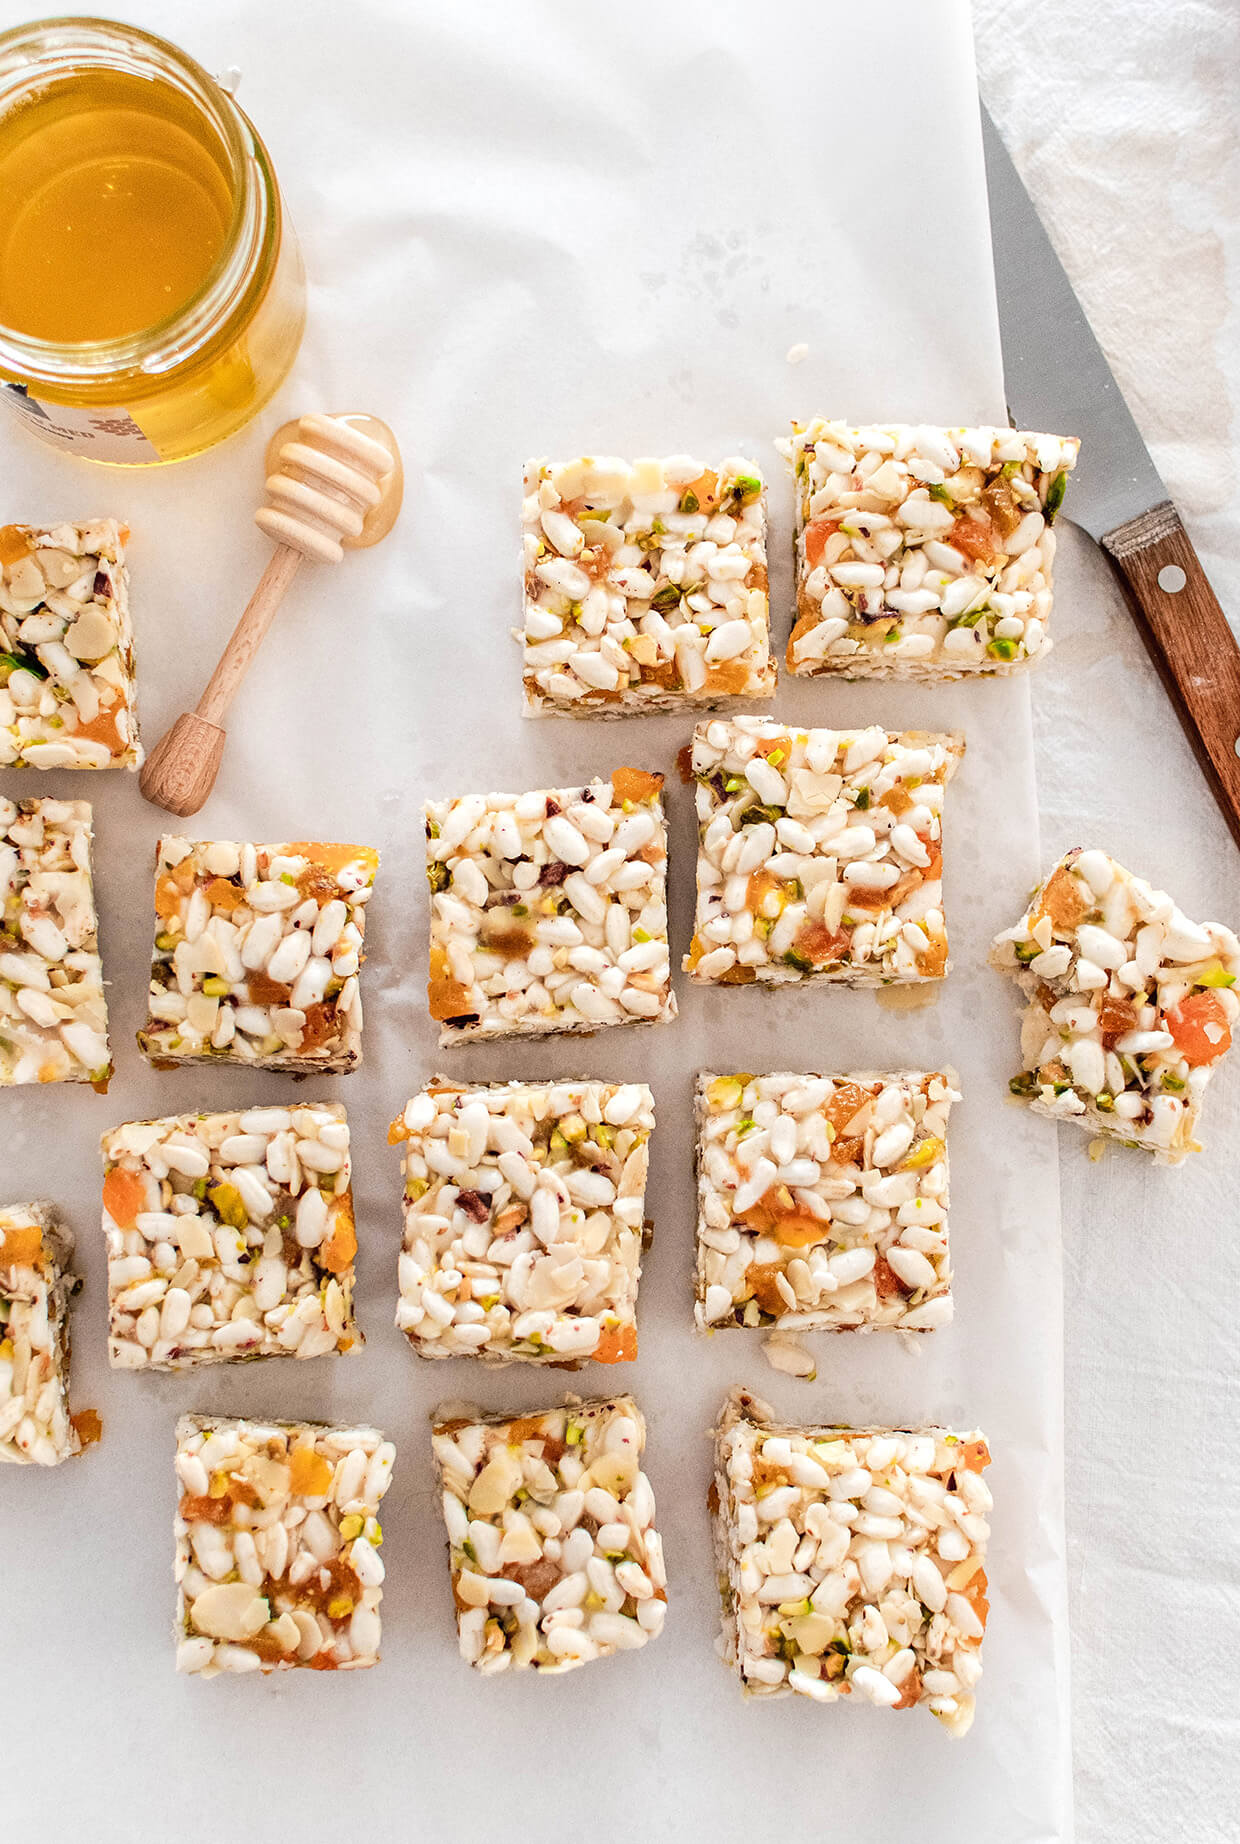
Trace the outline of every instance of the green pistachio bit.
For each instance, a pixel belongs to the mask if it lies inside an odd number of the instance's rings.
[[[228,981],[220,976],[209,975],[203,979],[203,995],[217,998],[227,996],[230,989]]]
[[[750,474],[737,474],[732,482],[731,491],[741,504],[747,503],[758,497],[762,490],[762,482],[759,476]]]
[[[567,1446],[573,1446],[581,1444],[584,1434],[584,1425],[570,1420],[566,1425],[565,1434],[565,1442]]]
[[[784,964],[803,972],[810,972],[813,964],[794,950],[790,949],[782,957]]]
[[[725,782],[725,791],[729,793],[735,793],[740,791],[746,784],[742,779],[735,777],[730,777]]]
[[[679,504],[679,511],[684,514],[692,514],[700,511],[700,503],[696,495],[691,491],[686,491],[681,497]]]
[[[12,671],[25,670],[37,679],[44,680],[48,678],[48,671],[33,653],[2,652],[0,656],[0,668],[7,668],[5,676]]]
[[[742,1117],[736,1124],[736,1131],[738,1136],[742,1136],[753,1130],[756,1124],[754,1117],[746,1115]]]
[[[681,598],[682,591],[680,587],[669,583],[660,588],[651,600],[651,606],[655,609],[661,611],[667,611],[677,606]]]
[[[1041,951],[1035,942],[1019,943],[1014,947],[1017,960],[1026,964],[1036,958]]]
[[[1049,484],[1044,505],[1044,512],[1048,524],[1052,524],[1063,502],[1066,488],[1067,474],[1065,470],[1060,470]]]
[[[1015,1096],[1026,1097],[1036,1092],[1038,1085],[1037,1078],[1033,1072],[1025,1072],[1012,1078],[1009,1083],[1010,1092]]]
[[[1182,1092],[1187,1086],[1184,1078],[1169,1072],[1163,1075],[1161,1085],[1164,1090],[1175,1093]]]
[[[1195,976],[1193,982],[1194,986],[1202,988],[1230,988],[1236,984],[1236,975],[1228,972],[1220,963],[1216,962]]]
[[[949,506],[954,504],[953,497],[945,482],[929,484],[928,489],[929,497]]]
[[[438,893],[446,889],[450,882],[450,874],[447,864],[440,860],[431,860],[427,866],[427,880],[432,893]]]
[[[869,810],[871,803],[871,791],[868,785],[857,790],[854,799],[854,807],[858,810]]]
[[[1015,658],[1018,650],[1016,640],[1009,638],[995,638],[988,644],[987,653],[1003,661],[1009,661]]]
[[[1002,478],[1012,478],[1020,472],[1021,468],[1021,463],[1016,461],[1008,461],[1003,463],[999,473]]]
[[[1104,1090],[1098,1093],[1095,1098],[1097,1108],[1104,1113],[1114,1111],[1114,1097],[1108,1092]]]

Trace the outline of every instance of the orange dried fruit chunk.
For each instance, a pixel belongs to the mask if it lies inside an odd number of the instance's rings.
[[[1042,891],[1036,917],[1048,916],[1056,929],[1074,930],[1084,918],[1092,905],[1082,891],[1079,881],[1065,866],[1060,865],[1053,873]]]
[[[1216,993],[1210,990],[1199,990],[1166,1013],[1166,1024],[1182,1057],[1191,1068],[1208,1065],[1219,1059],[1231,1047],[1232,1035],[1226,1011]]]
[[[221,877],[212,877],[205,887],[205,893],[213,908],[228,914],[246,902],[245,892],[240,886],[229,879]]]
[[[831,1096],[824,1106],[824,1113],[837,1137],[842,1134],[863,1106],[872,1100],[871,1092],[856,1083],[845,1081],[836,1084]]]
[[[614,799],[618,802],[630,801],[641,802],[658,795],[663,786],[664,776],[624,765],[612,772],[611,779]]]
[[[26,1225],[15,1225],[5,1230],[0,1230],[0,1265],[32,1265],[38,1262],[42,1253],[42,1230],[38,1224]]]
[[[21,526],[11,524],[0,527],[0,564],[13,564],[32,553],[32,548],[25,530]]]
[[[1129,1001],[1108,995],[1104,999],[1098,1015],[1104,1046],[1109,1049],[1119,1037],[1137,1028],[1138,1014],[1136,1007]]]
[[[179,910],[181,891],[170,876],[164,876],[157,879],[155,891],[155,914],[161,919],[166,920],[176,915]]]
[[[111,754],[122,754],[127,746],[119,733],[116,720],[120,706],[113,706],[107,709],[99,711],[95,718],[87,723],[79,722],[73,732],[75,736],[96,742],[107,748]]]
[[[762,1309],[775,1317],[790,1311],[788,1303],[778,1288],[777,1278],[783,1271],[778,1263],[752,1263],[746,1271],[745,1281],[751,1295]]]
[[[363,863],[373,876],[377,870],[379,855],[377,849],[360,847],[354,844],[301,841],[287,843],[284,849],[286,855],[304,857],[311,863],[337,875],[345,866],[358,862]]]
[[[458,980],[451,978],[439,978],[428,981],[428,1002],[430,1014],[434,1019],[443,1021],[469,1015],[472,1009],[468,991]]]
[[[810,520],[805,529],[805,555],[810,568],[815,568],[821,563],[826,546],[831,536],[839,529],[840,518],[821,515]]]
[[[988,560],[1003,548],[998,534],[990,519],[974,511],[957,517],[950,533],[950,543],[973,561]]]
[[[692,743],[683,745],[677,753],[676,764],[680,779],[685,785],[691,785],[695,778],[692,762]]]
[[[309,1497],[323,1497],[330,1491],[334,1472],[329,1461],[311,1446],[298,1446],[293,1449],[289,1457],[290,1473],[290,1491],[295,1495]]]
[[[811,919],[802,924],[794,940],[793,947],[798,955],[817,966],[839,958],[851,937],[847,931],[830,930],[821,919]]]
[[[990,1463],[991,1457],[987,1443],[983,1438],[973,1441],[963,1443],[960,1452],[960,1463],[966,1470],[980,1473]]]
[[[598,1343],[591,1355],[596,1362],[607,1364],[632,1361],[636,1359],[638,1351],[636,1326],[631,1325],[617,1325],[603,1328]]]
[[[116,1166],[105,1175],[103,1190],[103,1206],[120,1229],[131,1229],[135,1227],[137,1215],[146,1208],[146,1187],[138,1173],[121,1166]]]
[[[742,695],[748,687],[752,669],[743,659],[737,658],[709,668],[703,690],[725,696]]]
[[[357,1240],[351,1202],[347,1195],[337,1199],[331,1234],[320,1246],[318,1253],[319,1266],[336,1275],[344,1273],[351,1266],[357,1251]]]
[[[72,1425],[84,1449],[101,1441],[103,1429],[102,1420],[97,1410],[87,1409],[75,1413],[71,1418]]]

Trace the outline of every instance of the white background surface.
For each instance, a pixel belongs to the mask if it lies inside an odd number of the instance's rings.
[[[96,1133],[123,1118],[290,1095],[287,1080],[226,1070],[149,1072],[135,1054],[150,943],[150,854],[161,825],[130,779],[11,776],[5,791],[89,793],[97,802],[97,869],[119,1075],[106,1101],[72,1090],[4,1097],[3,1193],[53,1193],[78,1233],[87,1286],[76,1316],[75,1403],[102,1407],[104,1445],[52,1475],[8,1469],[0,1502],[0,1626],[23,1687],[4,1713],[8,1817],[92,1841],[475,1838],[507,1825],[558,1839],[815,1837],[1046,1840],[1066,1835],[1067,1748],[1060,1484],[1060,1298],[1053,1131],[1004,1100],[1017,1049],[1014,999],[981,964],[988,935],[1017,914],[1038,862],[1026,682],[947,689],[782,685],[775,710],[798,721],[960,724],[970,749],[947,803],[947,895],[957,969],[932,1010],[898,1015],[862,993],[687,992],[674,1026],[567,1044],[438,1051],[424,1005],[425,919],[420,803],[425,794],[561,784],[628,759],[667,769],[691,722],[676,716],[605,726],[521,722],[515,646],[517,471],[526,451],[754,452],[773,478],[776,634],[787,633],[790,495],[768,441],[793,415],[824,407],[858,419],[1003,420],[966,11],[912,0],[857,14],[789,3],[763,23],[727,5],[631,6],[606,43],[558,4],[444,10],[388,4],[196,7],[168,2],[132,10],[219,69],[233,63],[281,174],[312,276],[309,336],[293,383],[259,425],[210,458],[147,476],[101,475],[1,432],[7,516],[51,518],[111,510],[129,519],[147,742],[193,697],[266,555],[250,519],[266,432],[295,408],[374,408],[398,428],[409,470],[408,512],[386,548],[298,584],[234,710],[225,776],[195,828],[204,836],[353,838],[384,851],[368,934],[366,1069],[331,1085],[354,1117],[363,1356],[142,1378],[106,1371]],[[641,1360],[623,1372],[585,1371],[583,1389],[633,1386],[650,1421],[649,1458],[671,1572],[669,1628],[653,1648],[562,1678],[481,1682],[457,1660],[425,1413],[450,1393],[521,1409],[559,1395],[560,1377],[419,1364],[393,1329],[399,1162],[383,1131],[412,1090],[448,1057],[452,1071],[483,1079],[571,1072],[651,1079],[659,1110],[649,1202],[658,1227],[640,1298]],[[957,1747],[929,1719],[784,1701],[747,1707],[711,1654],[718,1619],[705,1513],[708,1425],[728,1384],[743,1380],[804,1419],[979,1422],[996,1448],[992,1626],[974,1733]],[[819,1382],[807,1388],[768,1371],[754,1342],[693,1337],[690,1074],[700,1063],[850,1068],[944,1060],[959,1066],[967,1099],[952,1122],[957,1323],[909,1355],[889,1338],[822,1340]],[[171,1424],[184,1409],[375,1418],[399,1443],[386,1509],[385,1657],[376,1672],[201,1684],[171,1674]],[[691,914],[693,830],[688,790],[672,786],[672,928],[682,950]],[[925,147],[953,176],[926,211]],[[805,184],[809,150],[833,168],[835,181]],[[793,370],[784,353],[804,339],[812,357]]]
[[[1176,1172],[1155,1172],[1121,1151],[1091,1166],[1081,1137],[1063,1129],[1061,1176],[1066,1243],[1068,1504],[1078,1833],[1084,1844],[1191,1838],[1198,1844],[1233,1844],[1240,1830],[1240,1721],[1232,1688],[1240,1618],[1237,1576],[1240,1491],[1237,1226],[1240,1219],[1240,1073],[1232,1062],[1212,1087],[1202,1129],[1207,1151]],[[1240,73],[1240,10],[1233,1],[1049,0],[1027,7],[975,0],[980,87],[1017,160],[1226,610],[1240,617],[1240,149],[1235,116]],[[1058,645],[1032,682],[1044,853],[1098,843],[1173,892],[1190,914],[1240,923],[1240,857],[1200,778],[1104,561],[1087,543],[1062,541],[1057,565]]]

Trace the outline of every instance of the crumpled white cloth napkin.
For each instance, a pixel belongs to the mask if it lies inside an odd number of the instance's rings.
[[[1180,1171],[1160,1172],[1119,1149],[1091,1165],[1084,1135],[1063,1128],[1061,1178],[1067,1251],[1067,1430],[1078,1835],[1089,1843],[1186,1836],[1201,1844],[1235,1840],[1240,1773],[1233,1676],[1240,1607],[1235,1588],[1240,1501],[1237,1233],[1240,1226],[1240,1069],[1217,1078],[1204,1115],[1205,1152]],[[1172,8],[1131,0],[1046,0],[1034,8],[974,0],[980,87],[1026,181],[1233,625],[1240,621],[1240,153],[1235,106],[1240,70],[1240,9],[1233,0],[1182,0]],[[1189,913],[1240,925],[1240,854],[1216,812],[1100,555],[1069,533],[1056,593],[1056,650],[1034,681],[1044,858],[1074,843],[1098,843],[1175,895]]]

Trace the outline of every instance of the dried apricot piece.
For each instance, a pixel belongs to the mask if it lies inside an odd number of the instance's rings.
[[[25,528],[11,524],[0,527],[0,564],[16,563],[33,552]]]
[[[1206,1066],[1218,1060],[1231,1047],[1232,1035],[1227,1013],[1215,992],[1207,989],[1195,992],[1166,1013],[1166,1024],[1184,1061],[1191,1067]]]
[[[97,1443],[102,1439],[103,1423],[98,1411],[90,1408],[76,1412],[71,1418],[72,1425],[83,1448]]]
[[[469,991],[455,978],[431,979],[428,985],[428,1003],[430,1014],[435,1020],[444,1021],[470,1015],[471,1005]]]
[[[1067,931],[1075,930],[1092,906],[1082,891],[1079,881],[1066,866],[1060,865],[1055,870],[1042,891],[1035,920],[1048,915],[1055,928]]]
[[[38,1262],[42,1253],[42,1230],[38,1224],[26,1225],[15,1225],[6,1230],[0,1230],[0,1265],[32,1265]]]
[[[664,785],[664,776],[626,766],[613,771],[611,778],[614,799],[618,802],[641,802],[658,795]]]
[[[103,1206],[119,1228],[127,1230],[135,1227],[137,1215],[145,1209],[147,1200],[145,1184],[139,1174],[123,1166],[115,1166],[106,1174],[103,1189]]]
[[[816,568],[822,561],[826,546],[831,536],[839,529],[840,518],[820,515],[809,521],[805,528],[805,552],[806,560],[810,568]]]
[[[290,1491],[295,1495],[309,1497],[323,1497],[331,1490],[333,1470],[329,1461],[311,1446],[296,1446],[289,1455],[290,1475]]]
[[[616,1325],[603,1328],[596,1348],[589,1354],[597,1363],[610,1364],[636,1360],[638,1350],[636,1326],[630,1325]]]
[[[347,1271],[356,1256],[357,1240],[351,1202],[347,1196],[337,1199],[330,1237],[321,1244],[318,1253],[318,1264],[328,1272],[338,1275]]]

